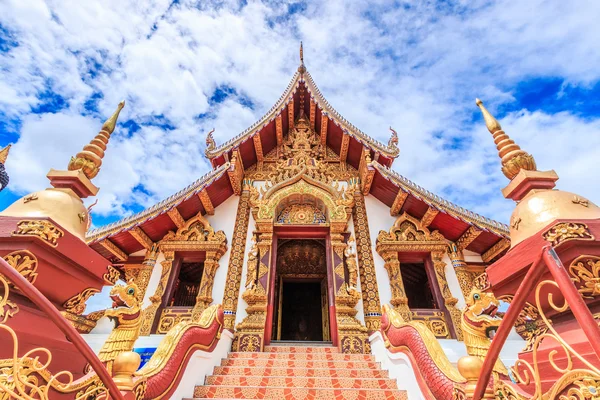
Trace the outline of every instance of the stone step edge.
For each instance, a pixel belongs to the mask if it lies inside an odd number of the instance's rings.
[[[240,359],[272,359],[287,358],[294,359],[294,357],[299,354],[311,356],[321,357],[325,358],[331,356],[342,358],[348,357],[352,359],[363,360],[367,358],[371,360],[375,359],[374,355],[370,354],[356,354],[334,353],[300,353],[278,352],[264,352],[260,353],[240,352],[230,352],[228,356],[230,359],[229,355],[235,355],[231,358]],[[256,354],[259,356],[252,356]],[[336,361],[335,359],[330,361]],[[344,361],[343,359],[338,361]]]
[[[283,367],[274,367],[252,366],[223,366],[219,365],[215,367],[224,368],[239,368],[264,371],[266,369],[272,369],[285,368]],[[285,369],[306,371],[311,370],[325,370],[329,371],[336,370],[343,370],[347,368],[335,368],[335,369],[319,367],[313,367],[309,368],[303,367],[289,367]],[[389,373],[387,370],[379,368],[352,368],[352,370],[357,371],[381,371],[384,373]],[[226,376],[240,376],[238,375],[223,375]],[[221,376],[219,373],[215,376]]]
[[[248,377],[268,379],[273,378],[289,378],[294,379],[292,378],[315,379],[351,379],[356,380],[367,381],[372,380],[370,381],[391,380],[396,380],[393,378],[388,378],[358,377],[337,377],[315,376],[311,376],[313,377],[307,376],[258,376],[236,375],[222,375],[219,374],[215,375],[208,375],[205,377],[205,381],[210,377]],[[203,385],[195,385],[198,386],[205,386]],[[226,384],[221,386],[227,386]]]
[[[356,391],[383,392],[402,392],[406,390],[402,389],[387,389],[355,388],[301,388],[307,390],[333,390]],[[244,386],[243,389],[259,389],[263,388],[274,389],[300,389],[298,388],[293,388],[278,386]],[[211,387],[230,388],[240,388],[240,386],[228,385],[196,385],[195,388]]]
[[[284,364],[282,365],[245,365],[242,360],[251,360],[249,359],[222,359],[219,366],[224,367],[251,367],[274,368],[325,368],[323,367],[311,367],[293,366],[285,365],[285,363],[325,363],[329,362],[338,363],[343,363],[347,364],[326,369],[357,369],[356,367],[346,365],[349,363],[358,363],[355,361],[344,361],[322,360],[267,360],[276,363]],[[378,370],[382,368],[380,362],[372,361],[366,361],[363,363],[370,363],[374,365],[366,368],[359,368],[362,369]],[[233,365],[223,365],[232,360]]]

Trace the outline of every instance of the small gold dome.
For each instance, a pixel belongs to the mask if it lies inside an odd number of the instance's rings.
[[[87,228],[87,223],[88,219],[87,210],[82,201],[71,189],[60,189],[50,188],[45,190],[29,194],[16,201],[2,212],[1,211],[0,215],[24,218],[40,218],[49,217],[67,231],[84,240]]]
[[[592,220],[600,218],[600,208],[590,201],[580,196],[573,193],[557,190],[532,190],[529,194],[524,197],[518,204],[513,212],[510,222],[510,227],[511,247],[515,246],[522,241],[538,233],[553,221],[558,219],[581,220]]]
[[[481,372],[483,366],[483,362],[480,358],[473,356],[464,356],[459,359],[457,363],[457,368],[462,376],[466,379],[470,381],[477,380]]]

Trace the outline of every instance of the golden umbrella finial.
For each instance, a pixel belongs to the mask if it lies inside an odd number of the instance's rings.
[[[80,170],[85,174],[88,179],[92,179],[98,174],[107,146],[110,136],[114,131],[120,112],[125,105],[125,101],[121,101],[118,106],[117,109],[110,118],[105,121],[100,131],[90,143],[84,146],[82,151],[76,154],[76,156],[71,158],[68,167],[69,171]]]
[[[0,163],[5,164],[8,156],[9,154],[10,149],[12,145],[10,144],[0,150]]]
[[[507,178],[511,180],[518,174],[521,169],[532,171],[536,171],[536,164],[533,156],[521,149],[502,129],[499,123],[489,112],[485,107],[480,99],[476,99],[476,103],[483,115],[487,128],[493,137],[502,163],[502,171]]]

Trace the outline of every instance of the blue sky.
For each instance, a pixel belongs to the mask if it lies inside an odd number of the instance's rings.
[[[141,210],[174,193],[207,172],[210,167],[203,155],[205,134],[214,127],[216,140],[220,143],[238,134],[262,116],[280,97],[298,65],[298,43],[303,40],[306,66],[329,102],[352,123],[378,140],[387,142],[390,124],[399,132],[401,152],[393,167],[407,178],[460,205],[506,223],[514,204],[501,196],[500,190],[506,183],[492,142],[473,100],[479,96],[500,121],[508,134],[535,157],[540,170],[555,169],[561,178],[558,187],[598,201],[600,190],[597,180],[600,149],[600,54],[597,50],[599,1],[483,1],[405,2],[373,1],[350,5],[344,1],[309,2],[251,1],[169,1],[125,2],[113,0],[70,3],[35,0],[7,0],[0,5],[0,145],[14,144],[6,167],[12,179],[8,189],[0,193],[0,210],[27,193],[47,187],[47,170],[65,168],[70,157],[89,141],[123,98],[127,103],[111,141],[100,173],[94,182],[101,188],[92,218],[97,227]]]

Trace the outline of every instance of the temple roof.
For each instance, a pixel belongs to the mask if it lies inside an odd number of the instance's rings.
[[[154,242],[159,241],[168,232],[182,226],[183,222],[199,213],[214,214],[217,207],[232,195],[240,192],[239,169],[246,170],[256,164],[269,161],[268,154],[283,142],[283,135],[293,126],[296,116],[300,115],[300,106],[304,107],[303,114],[309,117],[311,127],[325,145],[342,161],[357,169],[365,153],[370,155],[375,171],[369,193],[389,207],[391,215],[399,215],[405,212],[422,220],[430,230],[438,230],[449,240],[458,243],[459,247],[481,254],[484,262],[491,262],[506,251],[509,246],[507,226],[462,208],[424,189],[391,169],[392,162],[399,154],[394,133],[388,145],[384,145],[365,134],[341,116],[324,98],[302,63],[284,93],[273,107],[257,123],[224,144],[217,146],[209,134],[206,153],[214,169],[184,189],[151,207],[131,216],[88,232],[87,240],[91,247],[113,262],[125,261],[129,255],[150,246]]]
[[[316,132],[320,135],[325,135],[326,144],[339,154],[347,150],[348,163],[358,166],[360,153],[363,146],[369,148],[373,154],[372,158],[389,167],[400,152],[394,144],[385,145],[364,133],[338,113],[323,96],[308,71],[302,73],[296,72],[282,95],[273,107],[261,118],[254,124],[243,132],[226,142],[218,146],[213,142],[207,141],[208,147],[205,153],[214,167],[220,165],[229,160],[231,154],[236,148],[240,150],[245,168],[251,166],[260,158],[261,154],[266,154],[278,144],[278,129],[286,133],[290,125],[288,116],[293,107],[293,115],[299,115],[301,85],[305,88],[304,94],[305,114],[310,115]],[[260,139],[260,144],[255,141],[255,135]],[[342,151],[344,143],[348,148]],[[349,137],[346,145],[345,136]],[[279,117],[281,122],[276,122]]]

